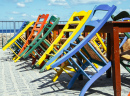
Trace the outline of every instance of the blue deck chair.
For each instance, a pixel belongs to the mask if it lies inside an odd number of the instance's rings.
[[[92,26],[95,28],[81,41],[82,37],[78,39],[82,42],[78,43],[80,44],[75,44],[73,43],[67,44],[67,46],[63,48],[64,49],[60,52],[59,53],[60,55],[63,54],[65,55],[63,57],[59,59],[50,66],[53,68],[55,68],[56,67],[67,60],[70,64],[75,70],[76,72],[70,81],[68,85],[68,88],[71,88],[75,81],[79,76],[81,74],[82,74],[90,80],[85,84],[85,85],[81,91],[80,94],[80,96],[83,96],[88,89],[94,82],[95,81],[106,71],[111,67],[111,63],[106,57],[102,55],[102,52],[95,47],[92,42],[89,42],[94,36],[103,26],[107,21],[116,9],[116,6],[112,5],[114,6],[111,7],[107,5],[101,5],[97,6],[91,16],[93,16],[90,18],[92,18],[96,11],[99,10],[107,11],[107,12],[104,17],[100,20],[97,20],[93,21],[89,20],[89,21],[85,23],[84,28],[88,26]],[[89,66],[93,66],[91,67],[95,70],[95,74],[89,75],[89,74],[85,72],[85,69]],[[89,60],[80,50],[81,48],[85,48],[89,57]],[[86,61],[87,62],[82,62],[78,57],[76,54],[78,52]],[[77,62],[74,60],[72,56],[75,56],[82,65],[83,66],[79,66]],[[92,63],[93,62],[101,66],[103,67],[98,70]],[[48,61],[50,63],[54,61]],[[73,48],[71,47],[72,45],[73,47]],[[57,55],[56,59],[58,57]],[[71,58],[71,62],[70,60]],[[68,49],[70,50],[67,50]],[[79,69],[76,69],[77,68]]]

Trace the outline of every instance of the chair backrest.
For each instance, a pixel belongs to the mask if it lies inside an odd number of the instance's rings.
[[[130,14],[126,11],[121,11],[121,12],[116,15],[117,16],[112,15],[111,17],[113,20],[114,21],[121,20],[119,19],[125,18],[130,16]]]

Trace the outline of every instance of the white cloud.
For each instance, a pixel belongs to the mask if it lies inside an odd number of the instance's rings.
[[[26,14],[22,14],[23,17],[26,17],[28,15]]]
[[[36,19],[38,16],[31,15],[32,18]]]
[[[58,17],[57,15],[53,15],[53,16]]]
[[[21,2],[17,3],[17,6],[21,7],[25,7],[25,4],[23,3],[19,3]]]
[[[13,20],[14,18],[13,17],[9,17],[9,20]]]
[[[79,4],[92,3],[106,3],[114,1],[114,0],[76,0],[72,0],[72,3]],[[115,1],[119,1],[117,0],[115,0]]]
[[[34,0],[25,0],[25,3],[32,2]]]
[[[128,11],[126,12],[130,13],[130,9],[120,9],[120,11]]]
[[[14,11],[11,13],[15,14],[19,14],[19,12]]]
[[[49,2],[48,6],[49,5],[59,5],[64,6],[69,4],[65,1],[67,0],[48,0]]]
[[[118,0],[117,4],[121,4],[120,0],[119,2]]]

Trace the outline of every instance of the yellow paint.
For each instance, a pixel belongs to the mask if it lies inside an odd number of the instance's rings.
[[[20,38],[25,44],[26,40],[21,36],[20,37]]]
[[[67,23],[63,29],[60,33],[59,35],[55,40],[46,51],[38,61],[38,62],[35,64],[40,65],[42,61],[46,58],[46,54],[48,54],[52,51],[50,50],[53,50],[54,46],[58,43],[63,36],[65,32],[72,32],[72,33],[68,39],[67,37],[67,39],[64,43],[56,53],[56,54],[62,50],[70,41],[78,32],[84,24],[90,15],[92,11],[91,10],[87,12],[83,11],[79,12],[80,13],[74,12]],[[73,71],[74,72],[76,71],[72,68],[70,68],[66,67],[68,64],[64,64],[67,65],[63,67],[60,67],[60,69],[57,73],[53,78],[54,83],[55,82],[63,71],[67,73],[71,78],[72,76],[65,70]],[[76,16],[83,16],[83,18],[79,21],[73,21],[74,17],[78,17]],[[68,29],[68,28],[70,24],[77,24],[77,27],[74,29]],[[50,65],[52,64],[58,59],[56,59],[49,65],[47,66],[46,67],[47,71],[48,70],[52,67]]]
[[[9,47],[10,50],[17,56],[18,56],[13,50]]]
[[[20,50],[21,48],[15,41],[14,43]]]
[[[27,29],[35,22],[33,21],[29,23],[20,33],[7,44],[1,49],[5,50],[11,45],[21,36],[22,36],[23,33],[27,31]]]
[[[16,55],[12,60],[14,60],[18,57]]]
[[[40,65],[41,64],[44,59],[45,61],[46,55],[47,54],[49,54],[53,49],[55,44],[57,44],[63,36],[66,31],[71,31],[72,32],[71,36],[67,39],[61,47],[57,52],[56,54],[62,50],[68,43],[69,41],[70,43],[70,41],[77,33],[84,24],[90,15],[92,11],[92,10],[87,11],[89,12],[81,11],[77,13],[78,12],[74,12],[66,24],[63,29],[60,33],[59,35],[55,40],[45,52],[42,56],[38,61],[36,64],[36,65]],[[78,17],[76,16],[84,16],[82,20],[81,18],[81,21],[73,21],[74,17]],[[68,29],[68,28],[70,24],[77,24],[79,25],[75,28],[77,29]],[[50,65],[54,62],[56,61],[53,61]],[[49,66],[45,67],[48,69],[47,67]],[[50,69],[50,66],[49,67]]]
[[[64,69],[74,72],[76,72],[73,68],[65,67],[64,68]]]
[[[73,76],[67,72],[64,68],[68,66],[69,63],[67,63],[62,66],[59,67],[61,68],[57,71],[55,72],[57,72],[53,78],[53,80],[52,78],[53,82],[55,82],[61,74],[63,71],[67,73],[71,78]]]

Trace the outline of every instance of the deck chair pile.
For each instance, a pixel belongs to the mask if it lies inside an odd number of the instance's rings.
[[[43,15],[39,15],[35,24],[33,27],[33,30],[32,28],[31,32],[23,46],[17,56],[16,56],[12,59],[16,61],[15,62],[20,59],[19,54],[21,54],[24,49],[28,46],[31,41],[33,41],[34,38],[37,37],[37,36],[41,31],[44,26],[45,25],[48,18],[49,14],[45,14],[47,15],[44,14]]]
[[[39,41],[41,37],[42,37],[43,33],[43,27],[45,27],[46,24],[46,28],[44,28],[46,30],[47,32],[47,26],[48,28],[53,25],[53,28],[51,30],[53,29],[58,22],[59,20],[59,18],[54,17],[56,16],[51,16],[50,20],[49,20],[47,24],[47,20],[49,16],[49,14],[41,14],[43,15],[39,15],[36,22],[35,21],[35,25],[33,20],[32,22],[31,22],[25,27],[25,26],[24,22],[23,24],[17,33],[17,34],[14,35],[14,38],[13,36],[2,49],[5,50],[8,48],[10,48],[10,49],[14,54],[15,56],[13,58],[14,62],[17,62],[22,56],[20,58],[19,54],[20,56],[21,52],[22,54],[25,48],[27,51],[28,47],[30,50],[31,46],[33,46],[36,42],[37,44],[38,39]],[[26,40],[25,39],[24,37],[23,39],[23,34],[26,33],[26,32],[34,23],[33,29],[31,31],[30,35],[28,36]],[[16,50],[15,48],[13,51],[12,46],[14,46],[14,43],[19,49],[19,51],[15,52]],[[31,57],[36,58],[34,54],[35,54],[33,50],[33,55],[30,55]],[[21,46],[19,42],[17,41],[21,40],[22,41],[22,45]],[[23,30],[22,29],[23,25],[25,28]],[[46,38],[47,36],[46,37],[47,33],[44,37]],[[56,19],[56,23],[55,21]],[[45,31],[44,33],[46,33]],[[51,21],[53,22],[50,22]],[[48,42],[47,43],[48,45]]]
[[[46,39],[49,35],[55,26],[57,25],[60,18],[58,17],[57,19],[55,16],[51,16],[48,22],[47,23],[37,36],[38,37],[34,38],[34,40],[29,44],[28,45],[19,55],[19,58],[23,57],[24,58],[25,58],[31,54],[33,54],[31,55],[35,57],[34,61],[35,60],[36,62],[36,58],[40,58],[43,53],[45,52],[48,47],[49,45],[50,47],[50,43],[51,44],[49,40]],[[40,37],[43,33],[43,35],[40,39]],[[54,48],[54,51],[56,51],[56,48]]]
[[[107,5],[100,5],[95,8],[91,16],[90,17],[92,18],[96,11],[99,10],[103,10],[107,11],[107,12],[104,17],[100,20],[91,21],[91,19],[83,25],[85,26],[83,27],[89,26],[93,26],[94,28],[84,39],[82,36],[78,38],[80,42],[79,44],[70,43],[66,45],[67,46],[63,48],[62,51],[60,51],[58,55],[63,54],[64,52],[64,56],[53,63],[53,64],[50,63],[54,61],[53,60],[49,60],[47,65],[51,64],[50,66],[53,68],[54,68],[60,65],[61,63],[66,61],[66,59],[75,70],[76,72],[70,81],[68,85],[68,88],[71,88],[75,81],[79,76],[81,74],[82,74],[89,79],[81,91],[80,96],[83,96],[88,89],[93,83],[96,80],[106,71],[111,67],[111,61],[108,60],[102,53],[94,44],[91,40],[107,21],[113,13],[117,7],[113,5],[112,7],[111,7]],[[92,66],[92,67],[95,71],[95,73],[91,74],[86,73],[85,70],[88,66]],[[78,52],[86,61],[87,62],[82,62],[78,57],[76,54]],[[89,59],[79,50],[83,48],[85,49],[87,54],[89,57]],[[77,62],[72,58],[73,56],[77,57],[77,58],[82,65],[80,67]],[[102,67],[98,69],[93,66],[92,62],[94,62],[99,65]],[[71,47],[72,45],[73,47],[73,48]],[[53,58],[54,59],[55,61],[55,58]],[[57,55],[56,59],[57,57],[58,57]]]
[[[74,12],[70,18],[67,23],[64,27],[62,31],[61,31],[59,35],[56,39],[52,44],[48,45],[49,47],[46,51],[44,48],[45,52],[42,54],[41,52],[39,53],[43,55],[39,55],[40,59],[37,61],[39,62],[37,65],[37,63],[33,66],[31,67],[33,68],[38,67],[44,63],[44,64],[43,68],[41,70],[43,70],[39,72],[42,72],[43,71],[46,65],[45,65],[48,61],[49,60],[60,50],[68,43],[66,42],[69,42],[82,27],[82,26],[88,18],[91,13],[91,9],[89,12],[88,10],[88,13],[84,11],[78,12]],[[22,57],[26,58],[30,53],[31,52],[34,50],[37,50],[38,48],[41,44],[42,43],[41,40],[37,42],[37,44],[32,47],[32,50],[30,50]],[[65,72],[70,76],[73,77],[65,70],[74,71],[73,69],[66,67],[62,67],[62,68],[64,71]],[[66,33],[70,32],[68,33],[70,33],[69,38],[64,38]],[[70,28],[72,29],[68,28],[72,25],[74,25],[75,23],[76,27],[74,28]],[[80,19],[77,21],[74,19],[76,18]],[[45,41],[43,37],[44,43],[46,43],[46,39]],[[54,69],[54,70],[58,73],[56,69]]]
[[[111,67],[111,61],[110,61],[106,58],[106,54],[105,54],[107,50],[103,40],[98,33],[98,32],[104,25],[114,12],[116,10],[116,6],[115,5],[111,6],[104,4],[102,4],[98,6],[95,6],[93,10],[89,10],[88,12],[82,11],[78,12],[74,12],[60,33],[54,41],[49,41],[51,40],[46,38],[50,35],[54,28],[58,23],[60,18],[59,17],[51,16],[49,20],[47,21],[49,14],[44,14],[39,16],[29,36],[26,40],[23,38],[21,38],[22,35],[34,22],[35,21],[28,23],[24,29],[20,29],[21,32],[17,32],[19,33],[11,39],[3,48],[5,51],[8,47],[16,55],[12,58],[16,63],[22,56],[22,58],[26,58],[30,55],[33,59],[32,68],[34,69],[37,67],[41,67],[40,71],[38,72],[44,72],[44,70],[48,70],[48,72],[50,68],[53,68],[56,72],[56,73],[52,80],[55,82],[59,77],[62,73],[63,71],[69,75],[71,77],[72,77],[68,85],[69,90],[73,85],[76,80],[81,74],[88,78],[87,82],[84,86],[80,93],[80,96],[83,96],[91,85],[105,72]],[[93,20],[93,18],[98,11],[106,11],[102,19],[98,20]],[[89,26],[92,26],[93,28],[86,37],[82,35],[84,30]],[[14,44],[19,48],[17,54],[16,52],[12,50],[10,46],[13,46]],[[85,71],[89,68],[90,65],[92,67],[94,71],[90,72]],[[20,46],[18,42],[20,38],[24,42]],[[74,72],[74,73],[73,77],[68,71]],[[68,33],[69,37],[64,36]],[[40,19],[44,19],[41,22]],[[79,61],[80,65],[78,63]],[[53,37],[48,37],[51,38]]]

